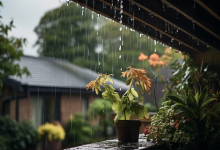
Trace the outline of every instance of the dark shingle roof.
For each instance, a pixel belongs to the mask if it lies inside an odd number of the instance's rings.
[[[25,56],[21,57],[21,60],[17,63],[21,66],[26,66],[32,75],[28,77],[25,75],[23,75],[22,78],[11,76],[9,78],[17,81],[24,85],[35,86],[51,87],[70,88],[76,88],[85,89],[87,84],[92,80],[96,79],[98,74],[95,72],[89,69],[80,67],[63,60],[53,58],[41,57],[36,57]],[[114,80],[114,85],[113,85],[116,90],[120,90],[120,86],[123,90],[130,88],[129,87],[125,85],[125,83],[116,79],[112,79]]]

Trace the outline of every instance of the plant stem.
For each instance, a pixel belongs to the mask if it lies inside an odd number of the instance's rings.
[[[156,99],[155,93],[157,81],[157,77],[156,75],[154,82],[154,87],[152,96],[156,107],[157,109],[158,112],[159,110]]]

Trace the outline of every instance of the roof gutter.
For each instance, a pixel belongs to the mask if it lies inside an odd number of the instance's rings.
[[[10,96],[3,99],[3,115],[6,115],[6,104],[10,102],[12,100],[16,100],[16,121],[20,120],[19,119],[19,109],[18,111],[19,107],[19,99],[24,98],[26,98],[30,96],[30,91],[28,86],[26,84],[24,87],[25,92],[24,95],[20,95]]]

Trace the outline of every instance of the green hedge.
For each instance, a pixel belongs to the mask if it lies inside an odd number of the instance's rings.
[[[0,116],[0,146],[1,150],[24,150],[29,147],[37,145],[37,136],[38,132],[37,130],[34,126],[31,121],[24,120],[22,123],[19,123],[7,116]]]

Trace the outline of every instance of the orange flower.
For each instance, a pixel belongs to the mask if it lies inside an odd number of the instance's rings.
[[[172,123],[171,126],[173,129],[175,125],[175,123]]]
[[[165,52],[165,54],[171,54],[171,51],[169,47],[168,47],[164,50]]]
[[[148,60],[151,66],[155,67],[159,62],[159,55],[155,53],[154,53],[150,55],[149,60]]]
[[[162,66],[165,65],[165,62],[160,60],[158,63],[158,64]]]
[[[148,56],[142,53],[141,52],[139,58],[138,56],[139,61],[143,61],[149,58],[148,57]]]
[[[178,123],[175,127],[178,131],[178,129],[179,125]]]

